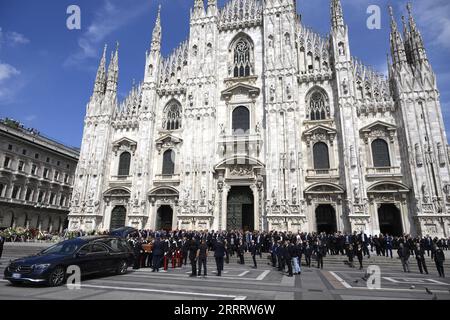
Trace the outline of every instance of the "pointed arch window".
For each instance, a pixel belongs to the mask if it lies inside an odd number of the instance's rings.
[[[386,141],[382,139],[377,139],[372,142],[372,150],[373,164],[375,168],[386,167],[390,167],[391,165],[390,157],[389,153],[389,149],[388,145]]]
[[[163,128],[170,131],[180,129],[182,124],[182,120],[181,115],[182,117],[181,105],[178,101],[174,100],[169,103],[165,108],[164,113]]]
[[[309,99],[309,118],[314,121],[317,120],[322,120],[326,119],[329,115],[329,111],[325,95],[321,92],[317,90],[312,93]]]
[[[231,49],[233,58],[233,77],[246,77],[250,76],[253,72],[253,47],[252,43],[248,37],[242,36],[236,40],[233,44]]]
[[[313,150],[314,169],[317,170],[325,170],[330,169],[329,153],[327,144],[326,144],[322,142],[319,142],[314,145]]]
[[[131,155],[129,152],[125,152],[120,155],[119,165],[118,176],[129,176],[130,171]]]
[[[164,152],[163,157],[162,174],[165,175],[173,175],[175,170],[175,152],[172,150],[168,150]]]

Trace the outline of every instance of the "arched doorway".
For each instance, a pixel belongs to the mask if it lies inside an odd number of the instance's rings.
[[[249,187],[232,187],[228,195],[227,204],[227,229],[230,230],[242,229],[245,231],[254,231],[254,204],[253,193]]]
[[[392,236],[401,236],[403,233],[402,221],[400,211],[394,204],[381,204],[378,210],[378,213],[380,232],[385,235],[388,234]]]
[[[126,208],[123,206],[117,206],[112,210],[110,226],[110,230],[114,230],[125,226],[126,220]]]
[[[326,205],[322,204],[316,208],[316,218],[317,232],[321,233],[322,232],[326,232],[324,233],[331,234],[337,232],[337,227],[335,210],[331,205],[327,204]]]
[[[171,206],[167,205],[160,206],[157,212],[156,223],[156,230],[163,230],[170,231],[172,230],[173,210]]]

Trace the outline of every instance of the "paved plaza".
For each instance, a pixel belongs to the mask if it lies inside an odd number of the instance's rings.
[[[222,277],[217,277],[213,257],[208,258],[208,277],[189,278],[190,264],[182,268],[170,269],[166,272],[152,273],[150,269],[131,270],[125,275],[97,276],[83,279],[81,290],[69,290],[66,286],[53,288],[31,285],[15,287],[4,280],[0,280],[0,300],[19,299],[105,300],[109,299],[188,300],[337,300],[421,299],[426,300],[450,300],[450,278],[438,278],[434,263],[427,257],[427,264],[430,275],[421,275],[418,271],[414,258],[410,259],[412,272],[408,274],[403,273],[400,261],[396,258],[374,257],[364,260],[364,266],[377,265],[381,270],[381,289],[368,289],[364,278],[366,271],[348,267],[345,256],[327,256],[324,261],[324,270],[316,269],[314,261],[311,269],[302,265],[302,274],[290,278],[268,265],[267,254],[257,260],[259,268],[253,269],[250,255],[246,254],[245,265],[238,264],[235,255],[226,266]],[[44,244],[14,244],[6,243],[1,261],[0,270],[2,274],[10,259],[16,258],[35,253],[44,247]],[[448,275],[450,270],[448,258],[444,268]]]

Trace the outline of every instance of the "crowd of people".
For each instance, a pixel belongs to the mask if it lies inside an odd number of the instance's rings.
[[[212,251],[216,261],[217,273],[220,277],[224,264],[230,263],[230,258],[236,255],[238,263],[245,264],[244,254],[248,251],[252,258],[253,268],[257,268],[257,255],[261,258],[263,253],[268,254],[268,263],[281,272],[287,272],[287,276],[301,275],[302,265],[309,267],[314,266],[323,270],[325,255],[341,255],[346,257],[346,261],[350,268],[355,268],[355,259],[359,264],[359,269],[363,269],[363,260],[373,255],[394,259],[393,251],[396,252],[405,272],[410,272],[410,257],[415,257],[420,273],[428,273],[425,256],[430,256],[435,263],[439,276],[444,277],[444,267],[445,256],[444,251],[448,250],[450,239],[433,238],[429,236],[412,238],[408,235],[397,237],[387,235],[367,235],[363,232],[350,234],[338,232],[333,234],[319,233],[266,232],[222,231],[161,231],[141,230],[129,239],[135,253],[136,260],[133,268],[150,267],[153,272],[166,271],[170,268],[179,268],[187,265],[188,259],[192,269],[190,276],[200,276],[203,270],[203,276],[207,276],[207,257]]]
[[[178,268],[187,265],[188,259],[192,269],[191,276],[207,275],[207,258],[209,254],[213,254],[217,264],[217,275],[220,277],[224,264],[230,264],[230,259],[236,255],[237,263],[245,264],[244,254],[249,252],[252,258],[253,268],[257,268],[257,255],[261,258],[263,253],[267,254],[269,264],[283,273],[287,270],[287,276],[300,275],[302,266],[323,268],[325,255],[338,255],[345,256],[349,267],[355,268],[355,260],[359,261],[359,269],[363,269],[363,260],[374,255],[387,257],[393,259],[395,251],[401,262],[404,272],[411,272],[410,263],[411,257],[415,258],[420,273],[429,273],[425,257],[431,257],[435,264],[440,278],[445,276],[444,270],[445,252],[449,249],[450,238],[433,238],[429,236],[419,237],[382,235],[368,235],[363,232],[346,233],[338,232],[331,234],[322,233],[282,232],[273,231],[267,232],[252,232],[239,230],[223,231],[187,231],[183,230],[166,231],[139,230],[131,234],[130,241],[136,257],[134,268],[149,267],[155,272],[166,271],[170,268]],[[56,236],[58,241],[81,236],[92,235],[108,234],[108,231],[99,232],[69,231],[65,230],[61,233],[38,232],[30,230],[14,231],[10,229],[0,231],[0,253],[4,242],[28,241],[32,239],[39,239],[43,241],[54,241]]]
[[[25,228],[21,227],[15,228],[8,228],[0,229],[0,235],[4,240],[6,242],[58,242],[82,236],[91,235],[96,235],[100,233],[95,231],[88,232],[82,231],[69,231],[66,229],[61,232],[55,231],[40,230],[35,228]],[[101,232],[102,234],[105,232]]]

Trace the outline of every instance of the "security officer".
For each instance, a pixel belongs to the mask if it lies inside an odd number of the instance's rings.
[[[385,240],[386,248],[386,252],[385,250],[386,256],[387,258],[388,256],[389,253],[392,260],[393,258],[392,252],[393,246],[393,237],[388,234],[386,234]],[[369,257],[370,259],[370,256]]]
[[[185,238],[187,237],[183,237],[182,243],[181,246],[181,251],[182,255],[183,265],[186,266],[187,262],[189,247],[189,241]]]
[[[251,240],[250,251],[253,261],[254,265],[253,268],[257,269],[256,254],[258,254],[258,249],[257,245],[256,245],[254,240]]]
[[[158,235],[153,245],[152,258],[152,268],[153,268],[152,272],[159,272],[160,265],[164,255],[164,246],[163,242],[161,242],[159,235]]]
[[[133,250],[135,259],[134,262],[133,269],[139,269],[141,266],[141,261],[143,252],[142,243],[141,239],[138,239],[136,238],[133,243]]]
[[[317,263],[317,268],[323,269],[323,258],[326,254],[326,247],[319,239],[316,243],[316,244],[314,247],[314,251],[316,255]],[[346,250],[348,253],[349,247],[349,246],[348,245]]]
[[[293,276],[292,259],[292,255],[291,255],[295,249],[292,245],[291,245],[289,240],[287,240],[283,246],[284,260],[284,261],[288,268],[288,277],[292,277]]]
[[[424,255],[425,253],[425,249],[422,247],[421,247],[420,243],[416,243],[416,245],[414,249],[414,255],[415,255],[419,270],[422,275],[424,270],[427,275],[428,273]]]
[[[209,246],[206,243],[204,239],[201,242],[201,243],[198,250],[198,276],[201,276],[202,266],[204,267],[204,275],[206,278],[207,274],[207,254]]]
[[[190,277],[196,277],[197,275],[197,268],[196,263],[199,247],[196,240],[193,237],[189,242],[189,259],[191,264],[192,270]]]
[[[0,236],[0,259],[1,259],[3,251],[3,250],[5,239],[1,233]]]
[[[309,267],[311,267],[311,257],[313,252],[313,248],[310,244],[309,241],[305,241],[304,243],[304,247],[303,249],[305,256],[306,265]]]
[[[444,271],[444,267],[443,267],[445,259],[445,255],[442,249],[437,247],[435,243],[433,246],[434,251],[434,255],[433,256],[437,270],[439,274],[439,277],[445,277]]]
[[[244,257],[245,249],[245,245],[241,239],[239,242],[239,244],[237,249],[237,253],[239,258],[239,263],[241,264],[245,264]]]
[[[224,265],[224,258],[226,250],[223,243],[221,239],[218,239],[215,246],[215,251],[214,256],[216,261],[217,271],[217,276],[221,276],[221,272],[223,271]]]

